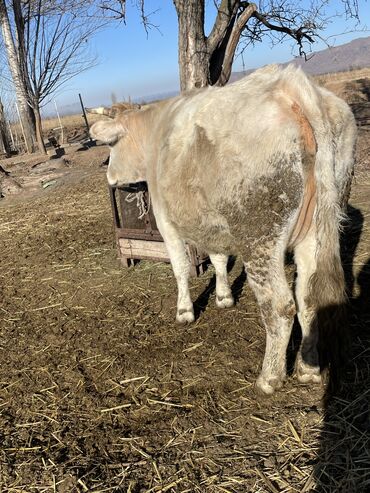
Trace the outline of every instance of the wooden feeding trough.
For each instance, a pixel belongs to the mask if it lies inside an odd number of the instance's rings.
[[[124,185],[120,187],[109,187],[114,223],[116,241],[119,258],[124,266],[129,266],[142,259],[158,261],[171,262],[162,237],[157,227],[155,217],[152,209],[150,205],[150,197],[146,182],[140,182],[138,183]],[[191,275],[197,276],[203,272],[208,256],[202,253],[195,247],[191,245],[186,245],[187,250],[191,264]]]

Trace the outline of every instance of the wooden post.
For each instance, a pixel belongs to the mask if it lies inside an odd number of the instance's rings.
[[[61,131],[60,145],[64,143],[64,128],[62,124],[62,123],[58,109],[57,104],[55,99],[54,102],[54,103],[58,119]]]
[[[82,99],[81,94],[79,94],[79,97],[81,106],[83,113],[83,117],[85,121],[86,126],[88,133],[90,142],[92,142],[92,138],[90,136],[89,131],[90,129],[86,113],[84,105]]]

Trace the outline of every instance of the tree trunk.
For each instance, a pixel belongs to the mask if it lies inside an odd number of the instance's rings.
[[[41,116],[40,111],[38,105],[35,111],[36,131],[36,136],[38,147],[40,152],[46,154],[46,150],[43,137],[42,124]]]
[[[181,91],[188,90],[209,85],[223,85],[227,83],[230,77],[236,49],[243,29],[257,8],[255,4],[247,2],[242,6],[240,0],[221,0],[215,22],[209,37],[205,37],[204,28],[205,0],[173,0],[177,11],[179,30],[179,60],[180,82]]]
[[[13,37],[12,34],[7,9],[4,0],[0,0],[0,20],[5,48],[7,53],[7,57],[15,88],[19,111],[23,126],[25,142],[26,148],[28,152],[34,152],[35,150],[36,131],[34,111],[29,104],[27,89],[27,85],[18,59]]]
[[[1,151],[8,157],[11,153],[11,149],[9,141],[9,138],[5,116],[3,110],[3,106],[1,100],[0,101],[0,151]]]
[[[195,88],[203,87],[209,85],[209,60],[210,58],[207,47],[207,41],[204,32],[204,1],[194,0],[174,0],[175,6],[177,11],[179,28],[179,41],[178,46],[179,54],[178,59],[179,63],[180,81],[181,91],[185,91]]]

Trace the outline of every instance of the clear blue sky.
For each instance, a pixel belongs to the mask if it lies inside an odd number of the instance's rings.
[[[91,44],[91,51],[97,54],[99,61],[98,65],[74,79],[57,95],[56,100],[62,111],[72,108],[77,100],[80,91],[87,107],[102,104],[110,104],[112,92],[120,101],[129,97],[136,99],[177,90],[179,86],[177,50],[177,19],[172,0],[146,0],[147,13],[154,12],[150,18],[152,23],[158,26],[158,29],[152,28],[147,35],[141,23],[139,14],[135,6],[128,0],[126,23],[113,23],[103,31],[97,34]],[[244,69],[259,67],[268,63],[289,61],[296,52],[292,51],[292,40],[272,48],[267,38],[263,43],[259,43],[255,48],[250,48],[244,54]],[[358,37],[370,36],[370,31],[341,34],[354,28],[354,23],[342,18],[335,18],[323,36],[327,37],[332,36],[329,40],[332,45],[342,44]],[[362,27],[370,29],[370,1],[360,0]],[[214,18],[213,0],[207,0],[206,32],[212,26]],[[333,14],[342,8],[342,0],[334,0],[330,2],[329,14]],[[239,57],[234,60],[233,71],[243,70],[243,60]],[[317,51],[326,47],[325,42],[319,42],[312,49]],[[310,1],[303,0],[302,5]]]

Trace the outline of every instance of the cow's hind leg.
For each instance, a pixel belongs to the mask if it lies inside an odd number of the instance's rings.
[[[179,323],[191,323],[195,320],[193,305],[190,295],[189,286],[190,261],[186,252],[185,243],[180,237],[175,229],[170,223],[163,219],[157,217],[157,224],[160,232],[164,240],[170,259],[173,271],[177,282],[178,292],[177,310],[176,319]]]
[[[273,249],[261,246],[254,250],[253,257],[245,263],[248,274],[248,279],[258,301],[266,331],[266,343],[265,354],[261,372],[256,383],[258,389],[265,394],[271,394],[281,386],[286,375],[286,352],[291,333],[295,311],[295,304],[292,292],[287,282],[284,270],[284,256],[285,248]]]
[[[230,307],[234,305],[234,301],[228,281],[227,270],[228,256],[221,254],[209,254],[210,259],[215,269],[216,277],[216,303],[217,307],[221,308],[225,308]]]
[[[316,308],[310,304],[309,298],[309,282],[316,269],[316,260],[315,256],[316,246],[316,237],[314,228],[312,227],[305,239],[295,247],[294,255],[297,268],[296,291],[296,297],[298,312],[298,317],[302,332],[302,340],[300,349],[298,354],[296,367],[298,380],[303,383],[312,382],[319,383],[321,380],[318,351],[317,349],[318,339],[318,327],[316,315]]]

